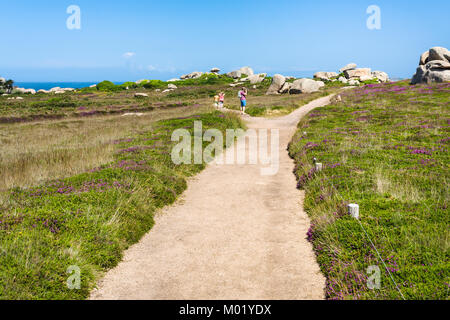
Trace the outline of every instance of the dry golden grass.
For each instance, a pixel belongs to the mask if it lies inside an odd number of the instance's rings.
[[[382,171],[380,168],[375,171],[375,179],[377,192],[382,194],[386,193],[391,195],[394,198],[400,200],[407,200],[416,203],[424,200],[424,198],[420,191],[408,180],[403,180],[399,182],[393,181],[391,177],[387,173]]]
[[[141,117],[129,116],[112,116],[77,119],[69,119],[53,121],[44,121],[22,124],[12,124],[0,125],[0,192],[13,187],[27,187],[35,185],[45,180],[62,178],[83,172],[112,160],[113,146],[112,141],[129,136],[149,127],[156,121],[163,119],[189,115],[199,112],[210,110],[210,107],[204,106],[200,107],[190,107],[159,110],[147,113]]]

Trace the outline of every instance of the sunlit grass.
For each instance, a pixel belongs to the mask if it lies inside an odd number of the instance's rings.
[[[312,242],[322,271],[327,277],[326,295],[328,299],[398,299],[402,298],[358,223],[347,214],[347,203],[359,203],[361,222],[371,237],[406,299],[448,299],[450,270],[449,255],[449,195],[448,191],[450,175],[449,166],[450,85],[444,84],[411,86],[406,82],[389,84],[371,85],[341,93],[342,101],[313,111],[299,124],[299,129],[289,148],[291,156],[295,159],[299,187],[306,190],[305,207],[313,222],[307,238]],[[367,286],[367,266],[378,265],[382,273],[382,286],[380,290],[370,290]],[[324,170],[319,172],[314,171],[313,158],[324,164]]]

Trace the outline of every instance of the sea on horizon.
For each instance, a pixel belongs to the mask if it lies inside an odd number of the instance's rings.
[[[37,91],[42,89],[45,90],[49,90],[54,87],[67,88],[71,88],[78,89],[88,87],[94,84],[96,84],[99,82],[93,81],[89,82],[14,82],[14,86],[27,89],[33,89]],[[311,78],[313,74],[306,74],[304,73],[300,75],[295,73],[291,74],[297,78],[306,77]],[[406,78],[392,77],[390,81],[398,81]],[[117,84],[121,84],[127,81],[116,82],[114,80],[113,83]]]
[[[15,82],[14,85],[15,86],[22,88],[29,89],[33,89],[37,91],[42,89],[45,90],[50,90],[50,89],[55,87],[66,88],[72,88],[76,89],[88,87],[94,84],[97,84],[98,82],[93,81],[91,82]],[[124,82],[122,82],[113,82],[116,84],[120,84]]]

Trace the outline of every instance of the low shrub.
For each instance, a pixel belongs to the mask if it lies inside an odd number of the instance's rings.
[[[117,91],[123,89],[119,86],[116,86],[113,82],[105,80],[96,85],[97,89],[97,90],[102,91]]]
[[[167,87],[167,83],[163,81],[159,80],[149,80],[142,83],[141,84],[144,88],[149,89],[162,89]]]
[[[234,129],[243,126],[239,118],[233,115],[224,115],[220,111],[159,121],[146,131],[133,136],[110,142],[115,151],[113,162],[72,177],[47,182],[32,188],[15,188],[8,191],[0,211],[0,299],[85,299],[102,273],[115,266],[121,260],[124,250],[141,238],[154,225],[153,214],[157,209],[174,202],[187,186],[186,179],[202,170],[206,164],[174,164],[171,158],[171,150],[175,143],[170,140],[173,130],[184,128],[193,133],[194,121],[202,121],[203,131],[212,128],[221,130]],[[72,270],[80,270],[81,286],[79,290],[72,290],[66,286]],[[204,141],[203,148],[210,144]]]
[[[406,81],[389,84],[371,84],[341,93],[342,101],[312,111],[300,122],[298,131],[289,146],[289,151],[296,164],[295,171],[299,188],[306,190],[305,207],[312,224],[307,236],[312,243],[321,269],[326,278],[326,298],[331,299],[403,299],[385,268],[385,264],[406,299],[448,299],[448,281],[450,274],[448,243],[450,219],[448,208],[449,196],[448,189],[450,156],[448,150],[450,87],[449,83],[411,86]],[[346,207],[350,203],[358,203],[360,207],[360,221],[382,257],[382,262],[359,223],[349,216]],[[370,266],[379,266],[381,274],[381,288],[372,290],[368,285],[368,278],[372,275],[367,271]],[[313,164],[314,157],[323,164],[323,171],[317,172]]]

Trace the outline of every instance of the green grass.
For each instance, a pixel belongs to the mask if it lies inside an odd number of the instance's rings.
[[[140,239],[154,225],[153,216],[156,210],[174,202],[187,186],[186,179],[202,170],[206,165],[174,165],[170,153],[175,142],[171,142],[171,134],[175,129],[184,128],[193,132],[193,121],[202,121],[203,129],[214,128],[224,131],[228,128],[237,128],[243,126],[236,116],[214,112],[187,117],[160,121],[147,130],[134,136],[111,142],[117,147],[113,162],[85,173],[64,179],[48,182],[40,186],[27,189],[16,188],[7,192],[0,211],[0,299],[85,299],[100,276],[119,262],[125,249]],[[81,268],[81,290],[69,290],[65,284],[69,276],[66,272],[71,265]]]
[[[189,105],[194,105],[197,103],[185,99],[181,101],[175,97],[171,97],[167,95],[156,96],[153,90],[142,89],[136,90],[131,91],[113,92],[77,93],[67,93],[55,96],[47,94],[23,95],[24,100],[9,100],[5,97],[0,97],[0,123],[26,122],[43,119],[67,118],[72,117],[84,117],[119,114],[129,112],[148,112],[160,108],[185,107]],[[150,97],[134,97],[134,92],[146,92],[154,95]]]
[[[298,97],[298,99],[286,101],[282,103],[276,105],[272,105],[268,102],[264,102],[260,104],[250,104],[246,109],[246,113],[254,117],[274,117],[286,115],[305,105],[314,100],[318,98],[326,96],[337,90],[329,89],[327,89],[317,92],[309,94],[291,95],[286,95],[286,97]],[[236,110],[239,109],[235,107]]]
[[[128,82],[118,85],[105,81],[99,83],[97,87],[80,89],[75,92],[67,92],[63,94],[16,94],[9,96],[0,96],[0,123],[6,123],[27,122],[45,119],[57,119],[74,117],[98,116],[134,112],[149,112],[159,108],[193,106],[204,103],[210,104],[213,97],[221,91],[225,92],[228,97],[236,97],[238,89],[229,86],[233,79],[223,75],[205,74],[199,78],[171,82],[179,88],[168,93],[156,92],[155,89],[164,90],[169,83],[158,80],[146,80],[138,85],[133,82]],[[252,90],[252,95],[263,96],[268,85],[267,81],[258,85],[258,90]],[[149,97],[134,97],[135,92],[146,93]],[[21,96],[24,100],[8,100],[8,98]]]
[[[211,73],[206,73],[195,79],[188,79],[171,82],[177,86],[181,87],[186,86],[198,86],[219,85],[224,85],[235,82],[234,81],[234,79],[229,77],[225,75],[218,75]]]
[[[348,91],[342,94],[342,101],[313,111],[300,122],[299,129],[289,147],[290,155],[295,159],[298,187],[306,190],[305,207],[312,221],[312,226],[307,235],[312,244],[322,271],[327,278],[326,295],[328,299],[402,299],[357,221],[347,215],[347,203],[358,203],[360,207],[360,219],[406,299],[448,299],[450,278],[449,249],[449,163],[450,87],[448,83],[420,86],[411,86],[404,82],[390,84],[372,85]],[[367,286],[367,267],[378,264],[382,272],[381,289],[370,290]],[[323,171],[315,172],[312,158],[316,158],[325,166]]]

